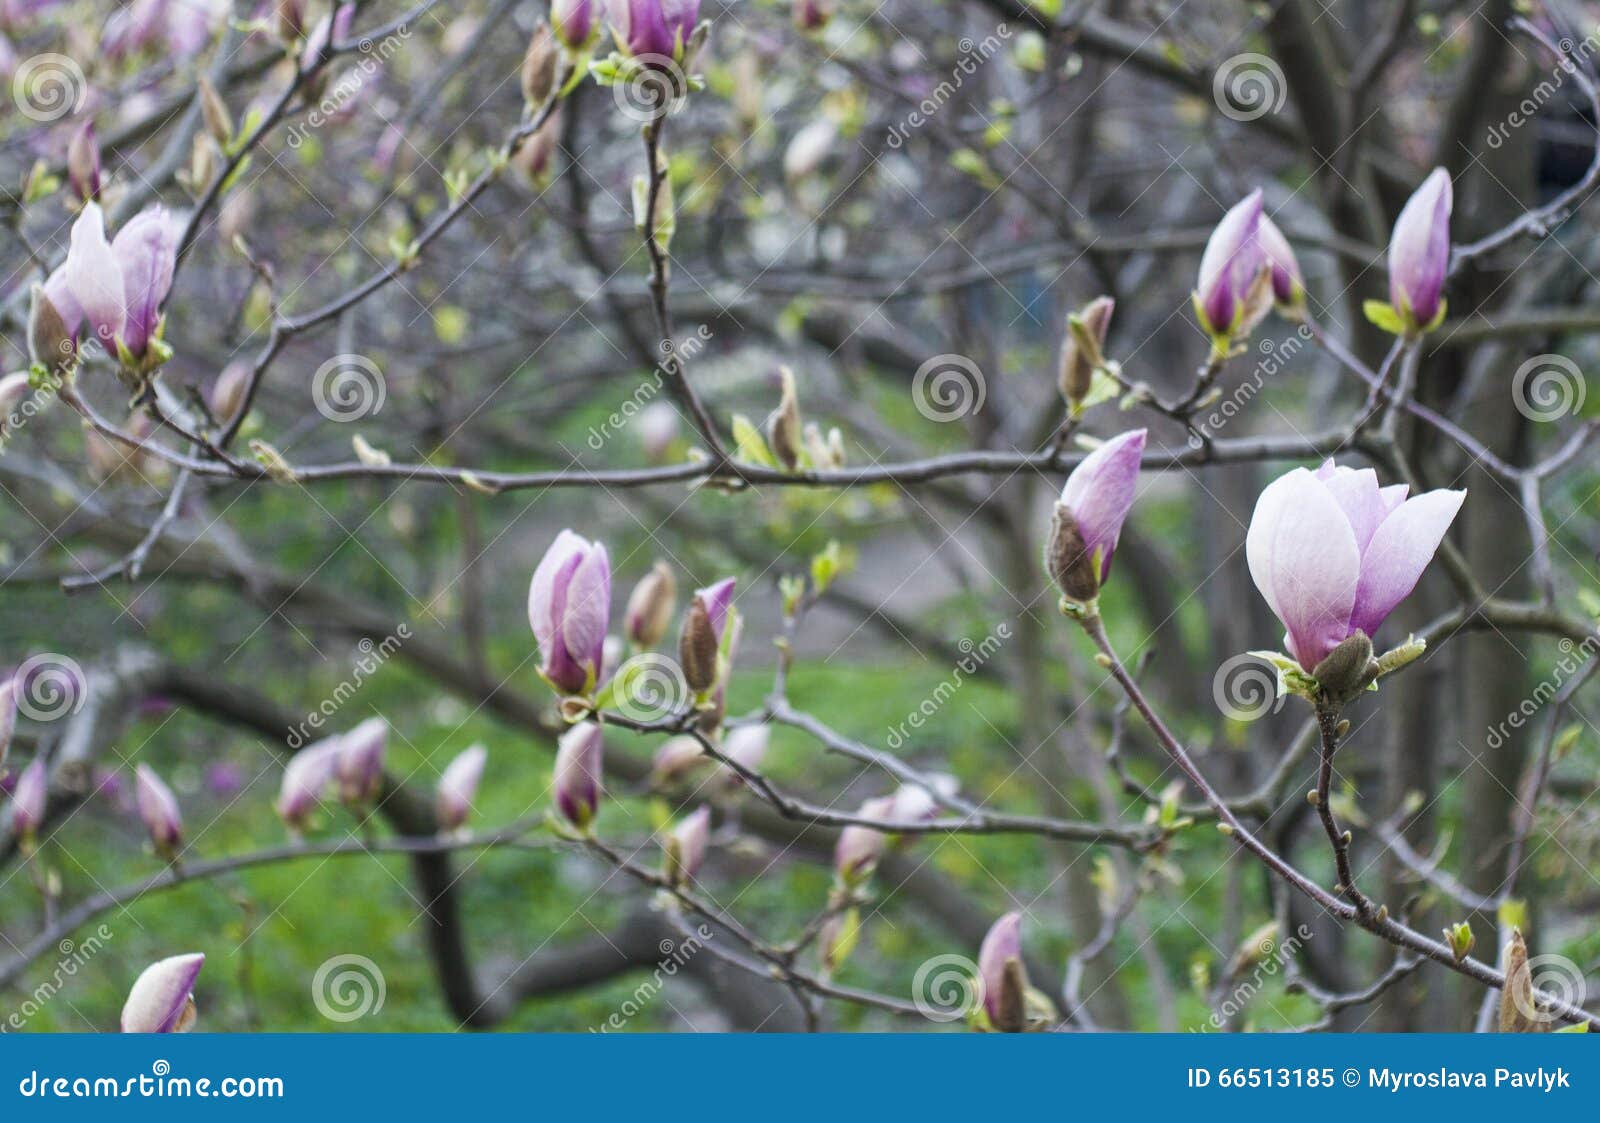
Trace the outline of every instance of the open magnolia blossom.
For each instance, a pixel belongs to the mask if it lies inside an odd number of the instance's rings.
[[[1248,565],[1256,586],[1286,629],[1285,647],[1303,672],[1311,673],[1346,640],[1359,632],[1371,639],[1395,607],[1413,590],[1460,508],[1466,493],[1459,490],[1435,490],[1407,499],[1407,485],[1380,487],[1374,470],[1336,466],[1331,459],[1315,471],[1297,467],[1268,486],[1258,499],[1245,541]]]
[[[165,208],[153,205],[131,218],[108,242],[100,205],[89,201],[73,224],[67,258],[45,283],[44,294],[73,335],[84,322],[109,355],[129,367],[141,367],[160,362],[166,353],[159,344],[162,306],[172,283],[180,231]]]

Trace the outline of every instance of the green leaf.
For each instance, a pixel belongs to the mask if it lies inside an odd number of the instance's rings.
[[[1363,312],[1367,320],[1382,330],[1397,335],[1405,335],[1408,329],[1400,314],[1387,302],[1379,300],[1368,300],[1363,303]]]
[[[734,414],[731,420],[731,429],[735,441],[737,457],[744,461],[772,468],[778,468],[777,462],[760,431],[743,414]]]

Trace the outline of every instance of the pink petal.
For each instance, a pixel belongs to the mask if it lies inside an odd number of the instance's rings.
[[[542,651],[547,651],[557,632],[561,615],[556,600],[564,598],[564,591],[573,571],[581,562],[588,543],[570,529],[563,529],[549,548],[535,571],[530,586],[528,608],[531,628]]]
[[[1270,484],[1258,501],[1247,536],[1247,561],[1254,581],[1289,633],[1290,653],[1309,670],[1346,637],[1360,574],[1360,552],[1348,520],[1326,485],[1306,469],[1296,469]]]
[[[1390,613],[1414,588],[1460,509],[1466,494],[1463,490],[1435,490],[1406,501],[1381,524],[1369,545],[1362,562],[1360,580],[1350,624],[1372,636]]]
[[[563,640],[570,656],[598,676],[601,668],[604,642],[609,622],[610,598],[610,569],[608,555],[603,545],[597,543],[577,566],[568,585],[561,622]]]
[[[125,315],[123,281],[117,260],[105,236],[102,212],[97,203],[89,202],[72,227],[69,252],[63,267],[67,285],[94,333],[110,349],[114,349],[112,342],[122,329]]]
[[[1358,549],[1365,550],[1375,531],[1390,511],[1383,499],[1375,470],[1338,467],[1327,477],[1319,471],[1318,475],[1345,514],[1355,535]]]

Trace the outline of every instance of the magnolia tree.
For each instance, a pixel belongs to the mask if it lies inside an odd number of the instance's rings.
[[[1583,416],[1598,251],[1579,208],[1600,180],[1594,14],[1581,4],[1093,5],[987,0],[939,5],[697,0],[358,0],[3,0],[3,133],[4,529],[0,1010],[8,1027],[92,1025],[142,1032],[217,1029],[403,1025],[1049,1030],[1315,1028],[1562,1030],[1600,1026],[1587,980],[1600,954],[1596,747],[1582,694],[1596,654],[1594,421]],[[388,943],[350,942],[388,909],[402,914]],[[318,899],[312,926],[287,923],[296,895]]]

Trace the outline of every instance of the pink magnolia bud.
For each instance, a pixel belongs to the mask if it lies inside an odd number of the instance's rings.
[[[600,675],[609,620],[611,571],[605,546],[587,541],[567,528],[563,530],[542,559],[531,580],[528,607],[530,623],[540,650],[542,675],[557,689],[571,695],[591,690]]]
[[[1255,584],[1286,630],[1286,650],[1309,672],[1357,631],[1372,638],[1389,614],[1414,588],[1464,502],[1465,490],[1434,490],[1407,500],[1407,485],[1380,487],[1374,470],[1337,467],[1330,458],[1315,472],[1297,467],[1265,488],[1254,509],[1246,540],[1247,562]]]
[[[1437,167],[1406,203],[1394,225],[1388,255],[1391,304],[1406,326],[1413,331],[1429,328],[1442,316],[1444,306],[1441,298],[1449,262],[1450,248],[1449,224],[1453,205],[1452,186],[1448,171]]]
[[[955,777],[944,774],[933,774],[926,778],[933,791],[919,784],[907,783],[900,786],[892,796],[893,806],[887,818],[903,822],[930,821],[939,815],[940,799],[949,799],[958,792],[959,784]]]
[[[339,782],[341,799],[350,807],[368,805],[377,797],[382,787],[384,758],[386,749],[388,726],[383,717],[373,717],[363,721],[339,739],[335,768]]]
[[[771,727],[766,724],[752,724],[740,726],[729,731],[725,739],[722,751],[725,756],[752,773],[759,773],[770,745]]]
[[[48,790],[47,768],[43,756],[36,756],[21,773],[12,794],[11,832],[14,837],[26,843],[30,842],[43,822],[46,810]]]
[[[663,561],[657,561],[650,572],[636,585],[629,598],[625,612],[624,627],[628,640],[640,649],[653,648],[665,635],[672,616],[676,595],[676,581],[671,568]]]
[[[203,954],[192,953],[167,958],[152,964],[143,971],[131,989],[121,1015],[121,1028],[123,1033],[159,1033],[188,1032],[198,1017],[192,993],[205,958]]]
[[[294,830],[301,829],[320,802],[334,774],[341,738],[335,734],[303,748],[291,758],[285,768],[276,809],[281,818]]]
[[[487,759],[486,749],[480,745],[473,745],[461,753],[448,764],[441,776],[437,789],[436,814],[440,831],[451,831],[461,828],[469,817]]]
[[[866,880],[875,868],[888,843],[888,836],[879,830],[859,824],[851,824],[843,827],[836,844],[834,858],[834,870],[843,885],[858,885]],[[859,813],[861,817],[878,820],[893,819],[895,799],[890,796],[871,799],[862,804]]]
[[[67,167],[69,186],[77,199],[87,202],[99,200],[101,188],[101,155],[92,120],[87,120],[74,134],[69,143],[67,153]]]
[[[834,0],[795,0],[792,9],[792,17],[794,25],[798,30],[805,32],[814,32],[822,30],[830,21],[834,13]]]
[[[737,580],[730,577],[696,591],[686,612],[679,639],[679,661],[690,689],[697,694],[703,694],[716,684],[718,655],[727,623],[728,614]]]
[[[702,805],[673,828],[665,840],[667,878],[675,885],[682,885],[694,879],[704,859],[708,846],[711,823],[711,807]]]
[[[600,29],[596,14],[597,0],[553,0],[550,10],[550,19],[557,39],[570,50],[579,51],[589,46],[598,35]]]
[[[668,402],[658,401],[649,405],[636,416],[632,426],[646,458],[653,463],[663,462],[680,430],[680,419],[676,409]]]
[[[606,11],[618,50],[629,56],[640,57],[649,63],[658,58],[673,59],[681,58],[684,47],[688,44],[698,19],[700,0],[606,0]]]
[[[1263,259],[1258,234],[1262,208],[1262,191],[1258,188],[1227,212],[1212,234],[1203,253],[1195,297],[1195,306],[1202,324],[1212,336],[1226,340],[1242,327],[1251,310],[1252,291],[1262,272]]]
[[[667,787],[692,770],[710,760],[697,739],[693,735],[683,734],[671,738],[662,744],[654,756],[650,780],[651,786],[658,789]]]
[[[603,754],[603,734],[598,724],[586,721],[573,727],[559,739],[552,782],[557,810],[566,821],[581,831],[587,829],[596,816],[599,801]]]
[[[1052,528],[1046,547],[1046,568],[1067,599],[1081,603],[1092,601],[1108,576],[1122,526],[1134,501],[1146,430],[1142,429],[1122,433],[1093,450],[1070,474],[1055,510]]]
[[[1303,280],[1297,260],[1287,239],[1272,220],[1263,213],[1259,221],[1258,238],[1264,259],[1270,272],[1274,301],[1281,312],[1293,316],[1303,311],[1305,296]]]
[[[991,1028],[1003,1032],[1019,1032],[1024,1028],[1026,1015],[1026,976],[1020,942],[1021,912],[1014,911],[1004,915],[990,928],[981,945],[978,964],[983,1006]]]
[[[136,802],[139,814],[147,829],[157,852],[168,857],[175,855],[181,843],[182,823],[178,802],[170,789],[151,768],[141,763],[136,770]]]

